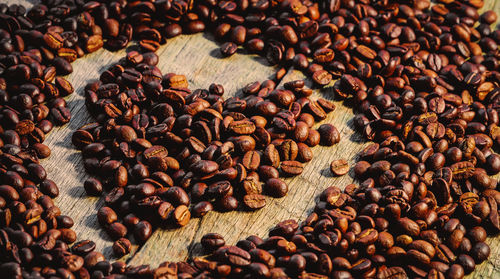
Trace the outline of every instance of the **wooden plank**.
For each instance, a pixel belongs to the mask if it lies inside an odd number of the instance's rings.
[[[217,232],[222,234],[228,243],[232,244],[249,235],[254,234],[265,237],[269,229],[280,221],[292,218],[301,220],[312,210],[316,196],[325,188],[331,185],[345,186],[353,181],[352,174],[337,178],[331,176],[328,166],[332,160],[342,158],[347,159],[351,165],[355,162],[357,153],[365,144],[361,136],[353,130],[351,109],[337,102],[337,108],[323,123],[332,123],[340,130],[342,138],[339,144],[334,147],[313,147],[315,158],[307,164],[301,176],[287,180],[291,189],[287,196],[281,199],[269,199],[266,208],[256,212],[210,213],[202,219],[193,219],[186,227],[176,230],[157,230],[146,244],[126,258],[132,264],[149,264],[156,265],[163,261],[176,261],[202,254],[198,243],[202,235],[208,232]],[[96,222],[95,212],[102,204],[102,199],[86,197],[82,186],[84,180],[88,177],[84,170],[80,154],[73,147],[71,143],[72,132],[91,119],[84,105],[83,88],[91,79],[96,79],[105,68],[123,57],[126,51],[114,53],[101,50],[76,61],[73,65],[75,72],[68,77],[77,91],[67,99],[73,118],[68,125],[56,129],[47,137],[46,142],[52,150],[52,156],[42,163],[48,171],[49,178],[55,181],[59,186],[62,194],[55,200],[63,213],[72,217],[75,222],[74,228],[80,239],[90,239],[96,242],[98,251],[102,251],[107,256],[111,256],[111,241]],[[202,34],[187,36],[182,36],[171,40],[157,52],[160,57],[159,67],[163,73],[172,72],[187,75],[191,88],[207,88],[210,83],[215,82],[223,84],[226,90],[226,97],[234,95],[237,90],[247,83],[256,80],[262,81],[271,75],[274,69],[268,66],[263,59],[245,55],[238,55],[225,59],[217,59],[217,44]],[[469,277],[478,278],[500,278],[500,237],[488,238],[492,251],[490,258],[484,263]],[[500,13],[500,1],[487,0],[484,9],[492,9]],[[303,78],[302,72],[292,71],[283,79],[286,81]],[[315,89],[315,94],[331,100],[332,93],[327,89],[320,92]],[[21,3],[29,7],[36,1],[6,0],[8,4]]]
[[[350,109],[344,106],[340,102],[336,102],[337,108],[329,117],[315,126],[325,123],[332,123],[338,128],[342,138],[339,144],[333,147],[316,146],[313,150],[315,157],[311,162],[307,163],[302,174],[298,177],[286,179],[289,186],[289,194],[280,199],[267,198],[267,206],[257,212],[237,212],[225,213],[211,212],[200,220],[194,219],[185,227],[175,231],[165,230],[157,230],[152,237],[133,258],[130,263],[135,264],[156,263],[167,260],[173,261],[184,260],[188,257],[201,255],[201,248],[199,242],[202,236],[209,232],[217,232],[223,235],[227,243],[235,244],[239,240],[253,234],[263,237],[267,236],[267,231],[280,221],[288,219],[304,219],[313,207],[315,199],[321,191],[331,185],[346,185],[353,182],[352,174],[341,177],[332,177],[328,166],[332,160],[342,158],[348,159],[350,163],[354,163],[354,157],[363,145],[361,136],[353,131],[352,120],[353,115]],[[284,78],[283,82],[303,78],[302,72],[294,71]],[[323,97],[330,99],[328,92],[324,92]],[[319,97],[317,89],[312,97]],[[185,247],[189,247],[187,252]]]
[[[61,191],[60,197],[56,201],[62,212],[76,220],[74,229],[80,239],[91,239],[96,242],[98,250],[102,251],[107,256],[112,256],[111,246],[112,241],[97,223],[96,212],[103,204],[103,200],[95,197],[87,197],[83,188],[83,183],[88,176],[84,169],[81,154],[73,146],[71,142],[71,136],[74,131],[84,124],[93,121],[86,110],[83,92],[84,86],[90,81],[98,78],[100,73],[112,64],[123,58],[126,52],[124,50],[114,53],[105,50],[101,50],[76,61],[73,65],[74,72],[66,78],[74,85],[76,93],[68,98],[69,107],[73,117],[68,125],[54,130],[47,139],[45,143],[52,149],[52,155],[48,160],[44,160],[43,165],[47,170],[49,177],[57,183]],[[231,94],[246,84],[250,80],[264,80],[273,74],[274,68],[267,65],[264,59],[246,55],[238,55],[225,59],[219,59],[217,44],[202,34],[187,36],[181,36],[171,40],[156,53],[160,56],[159,67],[163,74],[171,72],[184,75],[188,78],[191,89],[206,88],[213,82],[224,84],[225,90]],[[182,240],[190,240],[196,231],[187,229],[181,232],[185,235],[181,238],[176,235],[180,232],[172,232],[161,235],[162,239],[167,243],[171,241],[176,244],[174,248],[164,250],[179,256],[161,254],[161,257],[181,259],[181,251],[185,251],[187,246]],[[194,219],[187,228],[191,228],[198,222]],[[168,247],[161,243],[162,246],[153,245],[153,247]]]

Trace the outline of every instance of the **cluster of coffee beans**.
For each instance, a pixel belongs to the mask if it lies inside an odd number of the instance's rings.
[[[490,250],[485,241],[487,234],[500,231],[497,183],[487,175],[500,172],[500,157],[490,149],[500,140],[498,108],[500,76],[498,72],[500,32],[489,27],[498,18],[494,12],[477,13],[484,3],[480,0],[440,1],[431,7],[430,1],[381,1],[327,0],[318,2],[305,0],[265,1],[113,1],[47,0],[27,11],[22,5],[0,6],[0,106],[1,113],[0,192],[0,272],[8,278],[99,278],[106,277],[159,278],[264,277],[340,278],[361,277],[396,278],[462,278],[488,257]],[[203,237],[202,244],[213,253],[206,259],[195,259],[190,263],[165,263],[152,270],[149,266],[127,267],[122,263],[109,264],[91,241],[81,241],[68,248],[76,239],[72,220],[62,214],[52,201],[59,191],[38,161],[51,155],[43,140],[53,126],[67,123],[71,117],[63,97],[74,92],[70,83],[57,76],[72,73],[71,61],[104,46],[112,50],[123,48],[135,38],[144,53],[129,53],[125,63],[112,67],[101,78],[101,83],[88,86],[87,102],[97,121],[77,131],[74,142],[84,148],[86,168],[100,176],[84,183],[88,192],[97,195],[107,188],[106,202],[110,205],[99,210],[98,218],[112,236],[118,239],[112,248],[120,255],[129,251],[131,243],[124,237],[130,227],[138,240],[147,239],[152,230],[151,221],[163,224],[161,215],[178,226],[189,217],[188,202],[197,200],[191,211],[201,216],[214,206],[221,210],[236,209],[238,201],[253,210],[266,204],[259,192],[282,193],[285,185],[277,176],[299,174],[310,144],[338,142],[338,133],[332,126],[324,125],[317,131],[310,128],[315,117],[319,121],[332,103],[307,100],[310,91],[299,82],[288,83],[283,90],[275,90],[273,82],[255,83],[245,88],[246,97],[223,100],[221,86],[190,92],[183,77],[172,74],[163,75],[155,68],[158,58],[152,53],[171,36],[202,31],[209,25],[217,38],[226,42],[221,49],[223,55],[232,55],[240,44],[250,51],[264,55],[271,64],[291,65],[310,74],[317,85],[327,85],[335,78],[340,78],[332,87],[337,96],[356,103],[355,123],[366,138],[377,142],[364,149],[354,171],[361,185],[347,185],[344,191],[332,186],[322,194],[312,214],[300,225],[290,220],[277,224],[266,241],[254,236],[228,247],[216,233]],[[121,213],[156,209],[154,220]],[[336,161],[331,165],[333,173],[346,173],[345,161]],[[262,145],[268,138],[272,151]],[[114,207],[124,219],[119,223]],[[201,184],[201,178],[217,184]],[[268,159],[279,158],[278,166]]]
[[[332,102],[322,98],[315,100],[309,98],[313,91],[305,87],[302,80],[284,83],[285,89],[275,89],[275,83],[270,80],[251,83],[243,88],[244,97],[221,98],[225,90],[221,85],[213,84],[207,89],[189,90],[186,78],[172,73],[163,75],[156,65],[158,58],[154,52],[140,53],[132,50],[125,59],[102,73],[100,80],[89,84],[85,91],[87,107],[98,122],[87,124],[73,134],[73,144],[81,149],[86,170],[98,178],[89,178],[84,185],[88,195],[99,195],[106,189],[105,206],[98,211],[99,221],[113,239],[120,239],[126,236],[129,229],[140,243],[146,241],[152,233],[152,226],[185,226],[192,216],[199,217],[214,209],[224,212],[238,209],[255,210],[266,206],[265,194],[274,197],[283,197],[288,191],[288,186],[279,176],[294,176],[302,173],[304,163],[313,159],[311,147],[321,144],[330,146],[339,142],[340,134],[332,124],[323,124],[317,130],[312,128],[315,121],[324,119],[335,107]],[[121,257],[123,250],[116,250]],[[116,220],[119,214],[123,222]]]
[[[71,63],[86,53],[93,52],[104,46],[110,49],[122,49],[134,37],[140,40],[139,44],[143,50],[156,49],[164,40],[153,30],[146,30],[144,23],[151,23],[151,17],[169,19],[165,31],[174,35],[180,28],[167,26],[174,22],[186,24],[185,32],[197,32],[203,30],[193,14],[187,15],[188,3],[181,1],[156,1],[156,6],[149,2],[138,3],[114,2],[105,3],[78,1],[49,1],[36,4],[28,13],[23,6],[0,4],[0,177],[0,271],[2,278],[99,278],[113,274],[118,278],[136,277],[161,278],[164,271],[161,267],[152,271],[148,266],[128,267],[122,262],[110,264],[101,253],[94,251],[96,245],[91,241],[81,241],[69,247],[76,239],[76,233],[72,230],[73,220],[69,217],[61,214],[60,209],[52,201],[59,193],[58,186],[49,179],[39,160],[50,156],[50,150],[44,143],[45,135],[51,131],[54,125],[68,124],[71,116],[63,97],[73,93],[73,87],[67,80],[59,76],[69,74],[73,71]],[[114,249],[127,249],[127,239],[115,244]]]
[[[366,138],[376,142],[362,151],[354,170],[359,185],[347,185],[343,191],[336,187],[330,187],[321,195],[313,213],[300,225],[292,220],[284,221],[271,230],[269,238],[263,240],[254,236],[227,247],[219,235],[209,234],[201,242],[212,254],[205,260],[194,260],[194,265],[209,267],[204,272],[217,278],[235,274],[245,278],[277,278],[290,277],[313,278],[462,278],[490,256],[490,248],[485,242],[487,235],[500,231],[497,182],[488,176],[500,172],[500,157],[490,149],[498,142],[500,77],[498,67],[500,32],[491,30],[489,25],[496,21],[496,14],[490,11],[480,16],[476,10],[482,6],[482,1],[443,1],[431,7],[426,0],[411,5],[382,2],[326,1],[329,15],[318,24],[331,28],[313,38],[318,41],[333,35],[337,38],[333,43],[328,39],[325,46],[314,48],[311,52],[317,72],[308,68],[317,84],[327,84],[335,74],[341,78],[333,85],[334,93],[355,103],[355,123]],[[341,170],[343,163],[336,161],[332,163],[332,171]]]
[[[312,213],[299,225],[295,220],[288,220],[278,223],[270,232],[268,238],[262,239],[255,235],[239,241],[235,246],[227,246],[221,235],[213,233],[203,236],[201,243],[206,250],[212,252],[208,258],[195,258],[192,264],[202,270],[205,276],[217,278],[233,275],[237,278],[416,278],[462,278],[473,271],[476,265],[487,259],[490,253],[490,248],[485,242],[488,232],[481,222],[472,224],[468,221],[464,208],[473,207],[475,212],[485,209],[499,201],[500,192],[493,190],[486,190],[485,199],[478,201],[478,196],[472,193],[462,197],[455,212],[451,213],[433,208],[433,201],[427,198],[411,206],[402,204],[407,196],[405,190],[370,187],[358,188],[354,185],[347,185],[344,191],[335,186],[327,188],[321,195]],[[477,207],[474,203],[484,203]],[[490,215],[482,219],[490,219]]]

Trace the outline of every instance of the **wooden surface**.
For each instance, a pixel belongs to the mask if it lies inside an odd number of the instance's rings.
[[[268,198],[266,207],[256,212],[210,213],[202,219],[192,219],[186,227],[175,230],[156,230],[150,239],[141,247],[134,246],[132,253],[124,258],[130,264],[150,264],[154,266],[164,261],[175,261],[184,260],[189,257],[200,255],[201,251],[199,241],[204,234],[210,232],[217,232],[223,235],[229,244],[234,244],[240,239],[252,234],[265,237],[269,229],[280,221],[292,218],[302,220],[313,208],[317,195],[324,189],[332,185],[344,186],[353,182],[352,172],[342,177],[332,177],[328,164],[335,159],[347,159],[351,165],[356,161],[356,155],[362,148],[366,144],[360,135],[353,130],[351,109],[337,101],[337,108],[327,119],[320,123],[333,123],[341,133],[341,142],[333,147],[313,147],[314,159],[306,165],[302,175],[288,180],[290,190],[286,197],[279,199]],[[53,130],[44,142],[52,149],[52,156],[42,162],[48,173],[48,177],[56,182],[60,189],[60,196],[55,200],[63,213],[72,217],[76,223],[74,227],[79,239],[90,239],[97,243],[97,250],[101,251],[108,257],[112,257],[111,246],[112,242],[99,226],[95,215],[98,208],[102,206],[103,199],[87,197],[83,188],[83,182],[88,176],[84,170],[81,156],[71,143],[72,132],[92,119],[84,106],[83,88],[90,80],[98,78],[100,73],[125,55],[125,51],[111,53],[104,49],[73,62],[74,73],[67,77],[77,92],[67,99],[73,117],[68,125]],[[264,80],[275,72],[275,67],[269,67],[264,59],[254,56],[237,54],[229,58],[220,59],[217,44],[208,35],[198,34],[170,39],[157,53],[160,57],[159,67],[164,75],[169,72],[187,75],[191,89],[206,88],[213,82],[224,84],[226,98],[238,93],[239,88],[250,82]],[[488,238],[492,251],[490,258],[476,269],[471,278],[500,278],[500,237]],[[303,74],[290,68],[282,83],[291,80],[304,78]],[[486,0],[485,9],[493,9],[500,14],[500,1]],[[315,89],[315,95],[330,99],[334,96],[330,90],[325,89],[320,92]],[[7,4],[22,3],[29,7],[31,3],[17,0],[6,0]]]

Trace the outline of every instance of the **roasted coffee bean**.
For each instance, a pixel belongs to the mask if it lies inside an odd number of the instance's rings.
[[[209,212],[213,210],[213,206],[210,202],[206,201],[202,201],[194,205],[193,209],[192,210],[193,217],[201,217],[205,215]]]
[[[133,231],[135,239],[140,242],[143,243],[147,241],[151,235],[153,231],[153,229],[151,225],[148,221],[139,221],[138,223],[134,225],[134,227]]]
[[[486,259],[487,259],[490,253],[490,250],[489,245],[483,242],[477,242],[473,247],[471,251],[471,255],[470,256],[475,260],[476,264],[480,264],[481,263]]]
[[[303,166],[301,162],[290,160],[292,161],[282,161],[280,165],[280,168],[283,173],[288,176],[292,176],[301,174],[303,171]]]
[[[50,113],[52,117],[56,124],[61,125],[63,125],[69,122],[71,118],[71,115],[69,110],[65,107],[55,107],[50,110]]]
[[[91,196],[99,196],[101,195],[103,191],[103,187],[101,182],[98,179],[94,178],[88,178],[84,183],[84,187],[87,194]]]
[[[222,235],[221,235],[217,233],[208,233],[203,236],[200,241],[204,249],[209,252],[215,251],[217,249],[225,245],[225,241]]]
[[[263,195],[257,194],[248,194],[243,197],[243,202],[246,207],[252,210],[254,210],[262,208],[266,205],[266,201]]]
[[[320,135],[320,141],[322,145],[331,146],[339,142],[340,140],[340,134],[336,128],[333,125],[329,124],[322,124],[318,129],[318,131]]]
[[[320,70],[313,73],[312,77],[315,83],[321,86],[324,86],[329,84],[332,80],[332,75],[326,71],[324,70]]]
[[[221,44],[220,51],[223,56],[230,56],[236,53],[238,47],[235,43],[231,42],[227,42],[222,45]]]
[[[113,251],[113,252],[117,257],[121,257],[131,252],[131,242],[126,238],[120,238],[114,242],[112,247]]]
[[[76,254],[82,256],[84,256],[93,251],[94,251],[95,247],[95,243],[91,241],[87,240],[83,240],[74,244],[72,247],[72,251]]]
[[[109,207],[105,207],[107,206],[100,208],[97,215],[99,223],[103,225],[115,223],[117,219],[117,216],[114,210]]]
[[[345,175],[349,170],[349,166],[347,161],[343,159],[339,159],[341,160],[336,160],[332,161],[330,165],[330,169],[334,175],[339,176]]]
[[[274,197],[282,197],[286,195],[288,191],[288,185],[282,180],[278,178],[271,178],[266,181],[265,186],[266,192],[270,195]]]
[[[181,205],[177,207],[172,214],[172,217],[176,225],[181,226],[186,226],[190,219],[190,213],[188,208],[184,205]]]

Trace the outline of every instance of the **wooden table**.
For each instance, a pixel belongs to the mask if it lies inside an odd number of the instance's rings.
[[[348,160],[351,165],[355,163],[357,153],[367,144],[359,133],[354,132],[352,111],[340,102],[336,102],[337,108],[327,119],[320,123],[333,123],[341,132],[341,142],[333,147],[313,147],[314,159],[306,165],[301,175],[287,180],[290,190],[286,197],[279,199],[267,198],[267,207],[255,212],[238,212],[224,213],[212,212],[201,219],[192,219],[187,226],[176,230],[157,229],[148,241],[140,247],[135,245],[132,252],[122,259],[133,265],[148,264],[155,266],[164,261],[181,261],[201,254],[200,238],[208,232],[216,232],[222,234],[228,244],[235,244],[238,240],[253,234],[266,238],[268,230],[280,221],[293,218],[301,221],[312,211],[318,194],[332,184],[341,187],[353,182],[353,173],[340,177],[332,177],[328,164],[333,160],[343,158]],[[74,229],[77,233],[79,239],[90,239],[96,242],[97,250],[112,258],[112,241],[98,224],[96,216],[97,209],[103,205],[103,198],[87,197],[83,188],[83,183],[88,176],[84,169],[81,154],[71,144],[71,135],[76,129],[92,120],[85,107],[83,88],[90,81],[98,78],[102,71],[125,56],[126,51],[110,52],[102,49],[73,63],[74,72],[66,78],[73,84],[76,93],[70,96],[67,101],[73,117],[69,124],[53,130],[44,142],[53,150],[51,157],[42,162],[48,173],[48,177],[56,182],[60,189],[60,196],[56,199],[56,203],[64,214],[72,217],[75,222]],[[262,81],[268,78],[276,71],[276,67],[270,67],[264,58],[253,55],[237,54],[229,58],[222,59],[218,50],[218,45],[210,35],[205,34],[183,35],[170,40],[156,52],[160,58],[159,67],[164,75],[169,72],[186,75],[191,89],[206,88],[213,82],[224,84],[226,98],[239,93],[240,88],[253,81]],[[477,278],[500,278],[500,236],[487,239],[492,251],[490,258],[478,267],[470,277]],[[302,73],[291,67],[282,82],[305,78]],[[494,9],[500,16],[500,1],[486,0],[485,10]],[[333,100],[333,92],[327,88],[320,91],[316,89],[314,95]],[[8,4],[21,3],[30,8],[35,1],[6,0]]]

